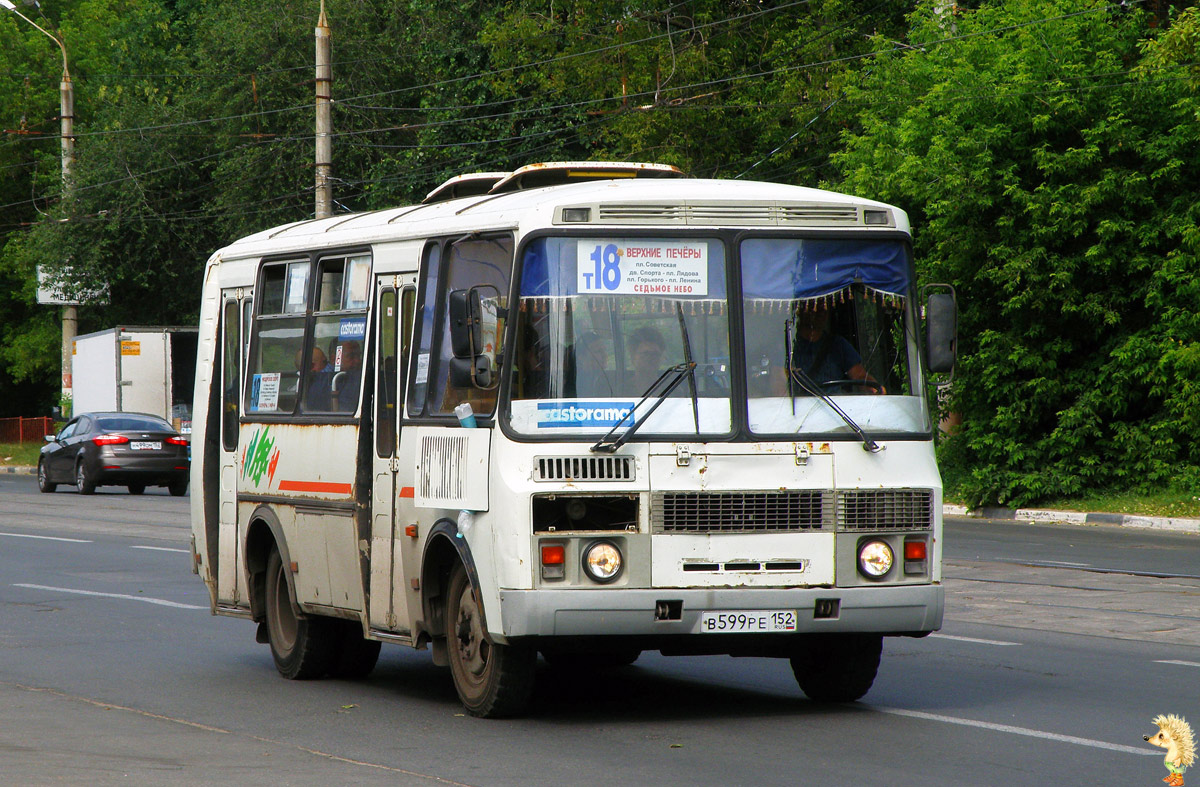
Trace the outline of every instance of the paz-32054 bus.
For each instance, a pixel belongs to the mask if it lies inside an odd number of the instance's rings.
[[[194,418],[192,501],[194,567],[208,586],[213,612],[252,619],[285,677],[365,676],[385,642],[430,649],[472,715],[497,716],[518,712],[529,702],[538,654],[557,667],[627,665],[642,651],[788,658],[801,689],[814,700],[845,701],[860,698],[875,680],[884,636],[924,636],[942,624],[940,477],[935,462],[927,371],[948,371],[954,359],[954,296],[938,290],[919,305],[906,215],[892,206],[835,193],[770,183],[690,179],[664,165],[565,163],[453,178],[417,205],[290,224],[249,236],[215,253],[205,270]]]

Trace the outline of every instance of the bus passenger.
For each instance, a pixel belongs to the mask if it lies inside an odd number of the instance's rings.
[[[666,345],[661,333],[654,327],[645,325],[633,332],[628,343],[632,360],[632,371],[629,377],[630,387],[638,393],[645,392],[663,373],[662,360]]]

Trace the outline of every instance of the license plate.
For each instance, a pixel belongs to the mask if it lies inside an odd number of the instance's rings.
[[[162,450],[162,442],[156,441],[135,441],[130,443],[131,450]]]
[[[749,610],[745,611],[702,611],[699,624],[699,633],[753,633],[776,632],[793,632],[797,630],[797,614],[795,610]]]

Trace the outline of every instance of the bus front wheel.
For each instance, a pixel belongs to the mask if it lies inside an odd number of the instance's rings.
[[[289,679],[309,679],[322,677],[329,671],[336,653],[337,640],[330,621],[316,616],[306,616],[299,613],[292,603],[288,587],[287,570],[277,549],[273,549],[267,563],[266,592],[265,605],[268,639],[275,664],[280,674]]]
[[[874,634],[843,634],[839,635],[815,635],[806,649],[791,658],[792,670],[801,689],[810,699],[820,702],[851,702],[859,699],[869,691],[877,674],[882,648],[882,636]]]
[[[483,622],[482,606],[465,570],[461,565],[456,565],[450,576],[446,615],[448,656],[455,687],[463,705],[471,715],[488,718],[512,715],[520,712],[526,707],[532,690],[537,651],[527,647],[492,643],[486,638]]]

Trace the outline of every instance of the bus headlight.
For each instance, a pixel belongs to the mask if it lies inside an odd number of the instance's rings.
[[[611,541],[595,541],[584,550],[582,564],[584,571],[591,580],[600,583],[609,583],[615,580],[620,576],[623,566],[623,561],[621,553],[617,546]]]
[[[869,540],[860,545],[858,556],[858,564],[860,572],[866,577],[874,579],[882,578],[890,572],[894,563],[894,554],[892,549],[886,542],[879,540]]]

